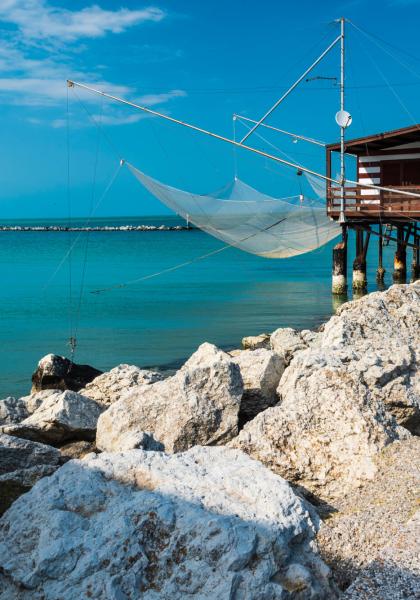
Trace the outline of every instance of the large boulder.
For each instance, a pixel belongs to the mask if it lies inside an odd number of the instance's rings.
[[[271,351],[262,348],[254,350],[244,350],[233,357],[234,362],[239,366],[244,386],[244,390],[242,398],[239,418],[240,426],[253,418],[260,412],[271,406],[275,405],[278,401],[277,389],[280,379],[285,367],[283,358]]]
[[[116,401],[131,388],[139,385],[153,383],[164,378],[159,372],[142,369],[132,365],[122,364],[98,376],[85,387],[80,390],[80,394],[90,398],[102,404],[109,405]]]
[[[411,557],[412,578],[406,561],[396,558],[391,563],[384,559],[385,548],[390,544],[395,545],[395,541],[405,529],[408,522],[419,507],[420,471],[420,438],[411,435],[408,439],[392,443],[375,456],[376,473],[374,478],[334,501],[334,510],[327,506],[317,507],[324,521],[318,533],[317,540],[321,554],[332,570],[335,579],[341,590],[345,590],[363,573],[362,578],[366,584],[366,577],[372,570],[382,574],[378,580],[386,581],[386,571],[390,576],[389,581],[400,579],[399,585],[393,587],[396,596],[366,595],[366,598],[387,598],[391,600],[399,598],[416,598],[408,594],[399,596],[399,592],[413,583],[415,577],[414,571],[418,572],[420,568],[420,531],[411,543],[406,545],[407,558]],[[359,589],[359,583],[354,589]]]
[[[43,390],[43,391],[20,398],[9,397],[0,401],[0,425],[5,425],[18,423],[30,416],[42,403],[43,400],[56,392],[55,390]]]
[[[154,438],[167,452],[177,452],[185,450],[197,444],[208,445],[224,443],[236,435],[238,430],[238,416],[243,389],[243,385],[239,368],[228,355],[211,344],[205,343],[199,348],[173,377],[147,385],[141,385],[131,390],[118,401],[113,404],[99,417],[96,443],[100,450],[117,451],[131,447],[144,447],[144,440]]]
[[[394,285],[385,292],[376,292],[368,295],[357,301],[344,304],[326,324],[321,339],[321,347],[326,348],[353,348],[360,357],[366,352],[377,354],[379,363],[383,362],[383,356],[396,354],[395,360],[391,360],[391,364],[399,365],[398,369],[391,368],[391,376],[383,366],[379,364],[376,380],[373,384],[373,391],[380,396],[388,411],[395,416],[397,422],[416,434],[420,433],[420,281],[407,285]]]
[[[28,491],[40,478],[52,474],[64,461],[59,451],[53,447],[6,435],[0,433],[0,515],[4,513],[15,500],[22,494]]]
[[[415,432],[418,426],[419,394],[419,378],[418,349],[420,345],[420,284],[407,286],[394,286],[384,293],[372,295],[342,308],[339,315],[330,319],[313,348],[297,351],[281,379],[278,390],[281,402],[277,406],[266,410],[249,423],[231,445],[247,452],[289,480],[326,499],[338,498],[348,489],[373,476],[375,472],[373,456],[390,442],[408,434],[399,424]]]
[[[67,441],[84,440],[94,440],[95,436],[97,420],[104,409],[99,403],[74,392],[66,391],[61,393],[57,392],[46,397],[35,411],[28,417],[19,423],[2,427],[4,433],[36,441],[59,445]]]
[[[32,393],[47,389],[69,390],[78,391],[84,387],[103,372],[88,365],[80,365],[75,363],[64,357],[52,354],[48,354],[39,361],[36,371],[32,374]]]
[[[261,413],[246,425],[231,445],[248,453],[285,478],[323,497],[330,498],[342,495],[344,489],[372,476],[375,471],[373,456],[384,446],[398,437],[398,431],[384,409],[382,402],[373,398],[369,388],[362,379],[363,365],[368,369],[368,357],[363,364],[356,363],[362,370],[349,370],[353,355],[347,351],[307,350],[298,354],[283,374],[279,386],[282,399],[280,404]]]
[[[68,462],[52,476],[41,481],[26,495],[18,500],[0,521],[0,569],[6,596],[0,592],[0,600],[12,600],[15,591],[24,588],[33,600],[72,600],[76,598],[156,600],[160,598],[175,600],[211,598],[253,600],[258,598],[270,600],[336,598],[329,570],[319,557],[314,542],[318,519],[287,483],[241,453],[224,448],[197,447],[187,452],[174,455],[136,450],[123,453],[105,454]]]

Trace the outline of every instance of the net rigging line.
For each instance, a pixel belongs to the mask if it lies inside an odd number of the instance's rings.
[[[79,328],[82,304],[85,285],[87,264],[88,259],[90,236],[90,228],[86,232],[86,238],[83,258],[82,263],[82,272],[78,299],[74,327],[74,332],[73,336],[74,340],[74,354],[76,350],[77,339]],[[97,134],[95,154],[93,169],[92,187],[90,197],[90,203],[89,212],[90,218],[92,218],[97,182],[97,175],[99,159],[100,145],[102,137],[100,126],[97,130]],[[99,118],[98,122],[101,127],[103,112],[103,98],[101,98],[101,105]]]
[[[91,214],[81,227],[87,228],[90,224],[93,217],[96,211],[109,192],[113,185],[125,161],[120,161],[117,167],[104,191],[95,205]],[[73,242],[68,250],[63,256],[56,268],[44,286],[43,288],[44,292],[49,286],[76,245],[84,231],[80,231]]]
[[[67,184],[66,193],[68,217],[68,229],[69,229],[67,238],[68,244],[68,307],[69,329],[69,336],[68,341],[70,348],[70,359],[72,363],[75,350],[75,342],[73,318],[73,303],[72,299],[73,295],[72,288],[72,252],[71,233],[70,229],[72,222],[71,188],[71,175],[70,152],[70,117],[69,94],[69,89],[67,86],[66,109],[66,138],[67,160]]]
[[[134,284],[139,283],[182,268],[190,265],[220,253],[224,251],[236,247],[231,244],[227,244],[217,249],[178,264],[148,275],[137,278],[123,283],[117,284],[104,288],[93,290],[89,293],[95,294],[99,294],[116,289],[127,287]],[[259,230],[253,234],[241,240],[241,242],[246,241],[252,237],[257,235],[261,232]],[[277,222],[267,227],[265,230],[266,231],[275,226],[286,219],[282,219]]]

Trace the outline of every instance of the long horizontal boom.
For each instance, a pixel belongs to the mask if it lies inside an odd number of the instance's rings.
[[[303,166],[270,154],[261,150],[248,146],[202,128],[180,120],[151,109],[96,89],[90,86],[70,80],[66,80],[69,87],[78,87],[97,94],[101,96],[121,103],[143,111],[144,112],[159,117],[163,119],[180,125],[224,142],[249,151],[278,163],[315,176],[323,180],[331,183],[340,184],[339,180],[332,178]],[[349,180],[345,182],[361,187],[387,191],[393,193],[397,192],[400,195],[404,195],[420,198],[420,194],[401,190],[395,190],[385,187],[372,184],[363,184],[357,181]]]
[[[124,99],[104,92],[82,83],[69,80],[67,82],[69,87],[78,87],[100,95],[104,97],[121,103],[143,111],[144,112],[161,118],[214,138],[225,142],[235,146],[252,152],[256,154],[301,171],[306,172],[327,181],[334,183],[339,183],[338,181],[318,173],[303,166],[275,156],[269,154],[263,151],[243,144],[202,128],[180,120],[147,107],[142,106]]]

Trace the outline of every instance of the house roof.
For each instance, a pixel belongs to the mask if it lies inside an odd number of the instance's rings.
[[[380,150],[386,150],[398,145],[418,141],[420,144],[420,124],[415,124],[408,127],[393,130],[372,135],[345,141],[345,145],[346,151],[355,154],[366,154],[364,153]],[[340,151],[340,142],[326,145],[326,149],[332,151]]]

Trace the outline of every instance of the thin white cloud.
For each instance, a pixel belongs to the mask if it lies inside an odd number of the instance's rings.
[[[67,89],[65,76],[53,78],[23,77],[18,77],[0,78],[0,101],[14,104],[36,106],[42,106],[60,104],[67,96]],[[91,84],[97,89],[105,91],[114,95],[125,95],[132,91],[129,87],[112,84],[108,82],[99,82],[95,81]],[[97,102],[97,97],[85,95],[84,99]]]
[[[95,38],[102,37],[108,33],[120,33],[131,27],[148,22],[158,22],[165,18],[166,14],[162,9],[152,6],[140,9],[119,8],[118,10],[106,10],[97,5],[92,5],[75,11],[53,6],[44,0],[1,0],[0,7],[0,19],[16,27],[25,41],[52,40],[63,42],[73,41],[82,38]]]
[[[182,98],[187,96],[187,93],[183,90],[175,89],[165,93],[155,94],[149,94],[143,95],[137,98],[135,102],[146,107],[150,107],[167,102],[175,98]]]

